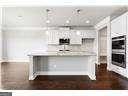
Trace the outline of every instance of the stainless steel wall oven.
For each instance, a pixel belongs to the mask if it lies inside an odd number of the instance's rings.
[[[120,36],[112,38],[112,64],[125,68],[126,68],[126,36],[124,35],[122,36]]]

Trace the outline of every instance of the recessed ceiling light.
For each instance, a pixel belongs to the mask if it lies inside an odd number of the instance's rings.
[[[90,21],[88,20],[86,20],[86,23],[90,23]]]
[[[81,35],[81,32],[79,31],[76,32],[77,35]]]
[[[50,20],[47,20],[46,23],[50,23]]]
[[[47,35],[49,35],[49,31],[47,29],[46,34]]]
[[[70,21],[68,20],[66,20],[66,23],[70,23]]]

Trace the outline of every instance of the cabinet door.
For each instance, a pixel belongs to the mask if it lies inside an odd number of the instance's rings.
[[[50,30],[47,35],[48,44],[59,44],[59,42],[58,31],[56,30]]]
[[[70,34],[71,35],[70,40],[70,44],[82,44],[82,39],[80,34],[76,34],[78,33],[75,31],[71,31]]]
[[[50,32],[49,30],[46,34],[46,30],[45,32],[47,39],[47,44],[51,44],[52,38],[51,30]]]
[[[2,29],[0,25],[0,62],[2,59]]]
[[[54,30],[52,33],[52,44],[59,44],[59,39],[58,34],[58,30]]]
[[[59,38],[70,38],[70,30],[60,30],[59,34]]]
[[[82,33],[82,38],[96,38],[96,34],[95,30],[83,30]]]
[[[127,20],[126,22],[127,18],[126,20],[126,14],[124,14],[118,17],[112,21],[111,22],[111,37],[115,37],[119,36],[126,35],[126,24]]]
[[[64,37],[66,38],[70,38],[70,30],[65,30],[64,33]]]

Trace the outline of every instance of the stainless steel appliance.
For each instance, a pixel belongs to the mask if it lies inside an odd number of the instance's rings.
[[[69,45],[70,43],[70,39],[68,38],[60,38],[59,41],[59,45]]]
[[[112,38],[112,64],[125,68],[126,68],[126,36],[124,35],[122,36],[120,36]]]
[[[70,45],[70,39],[68,38],[60,38],[59,41],[59,45],[61,45],[61,49],[58,51],[67,52],[65,51],[70,51],[68,48],[69,43]]]

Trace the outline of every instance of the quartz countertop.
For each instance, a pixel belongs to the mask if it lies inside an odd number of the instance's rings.
[[[30,56],[93,56],[94,55],[95,57],[96,53],[87,51],[63,51],[65,52],[57,51],[41,51],[39,52],[32,52],[27,55]]]

